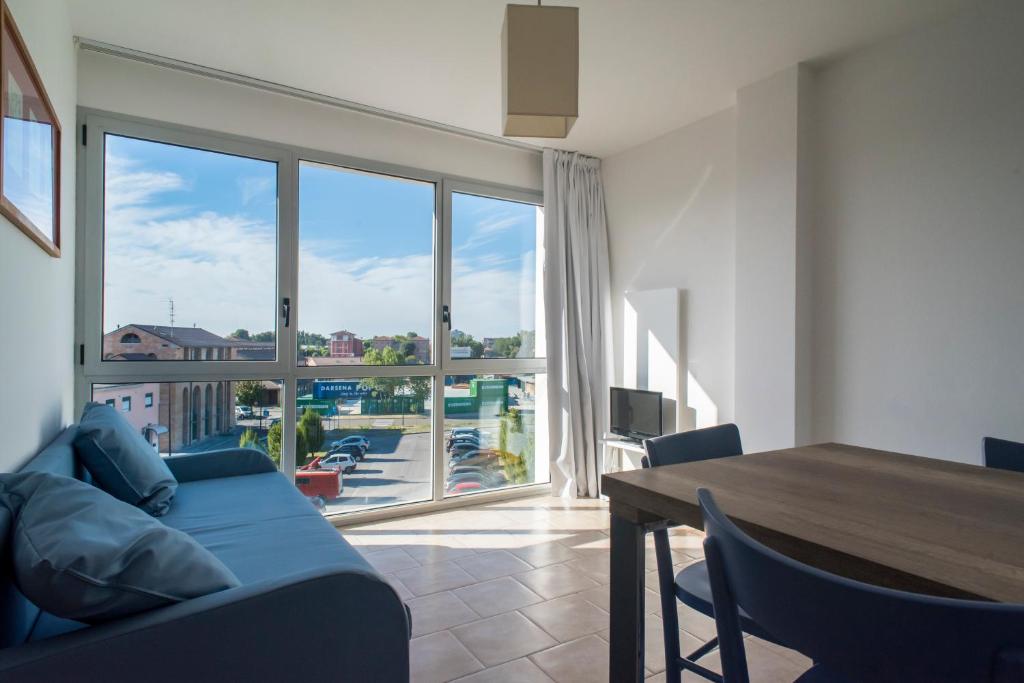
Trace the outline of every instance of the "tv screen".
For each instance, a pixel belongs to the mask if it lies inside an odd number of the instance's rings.
[[[611,433],[635,439],[643,439],[662,435],[662,392],[611,387]]]

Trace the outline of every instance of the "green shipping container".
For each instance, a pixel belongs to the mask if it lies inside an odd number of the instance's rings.
[[[328,416],[333,415],[335,411],[335,407],[332,403],[323,401],[322,399],[315,399],[308,394],[297,398],[296,403],[300,413],[306,410],[314,410],[322,416]]]
[[[447,397],[444,399],[445,405],[445,415],[454,414],[477,413],[479,408],[478,399],[472,396],[462,396],[458,397]]]

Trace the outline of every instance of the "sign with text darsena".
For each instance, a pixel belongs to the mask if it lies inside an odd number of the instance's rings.
[[[334,381],[318,380],[314,381],[313,392],[314,399],[362,398],[370,394],[366,389],[360,388],[360,380]]]

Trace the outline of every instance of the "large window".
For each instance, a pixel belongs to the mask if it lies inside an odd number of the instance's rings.
[[[537,410],[538,404],[545,409],[543,375],[525,374],[450,376],[446,378],[444,405],[445,415],[445,495],[450,496],[545,482],[549,481],[546,433],[546,414]]]
[[[435,259],[435,184],[302,161],[299,173],[299,321],[298,356],[300,365],[419,365],[432,363],[433,312]]]
[[[258,349],[266,359],[274,357],[277,253],[277,166],[274,162],[107,133],[104,137],[102,356],[105,361],[136,361],[204,359],[249,360]]]
[[[341,472],[344,482],[343,494],[328,503],[327,513],[339,513],[432,499],[432,377],[380,377],[358,378],[299,380],[297,401],[298,429],[297,475],[316,469],[333,469]]]
[[[248,445],[265,451],[311,502],[328,515],[482,494],[548,482],[543,313],[543,217],[538,193],[462,181],[437,174],[162,125],[89,114],[84,159],[83,269],[79,271],[81,331],[79,398],[132,408],[121,414],[164,456]]]
[[[537,339],[543,311],[540,256],[543,243],[543,222],[541,208],[531,204],[456,192],[451,197],[452,260],[450,357],[454,360],[472,358],[536,358],[544,356],[543,339]]]

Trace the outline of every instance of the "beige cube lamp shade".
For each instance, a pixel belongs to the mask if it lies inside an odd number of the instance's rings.
[[[566,138],[578,115],[579,38],[579,11],[574,7],[509,4],[506,9],[502,33],[502,71],[503,135],[513,137]]]

